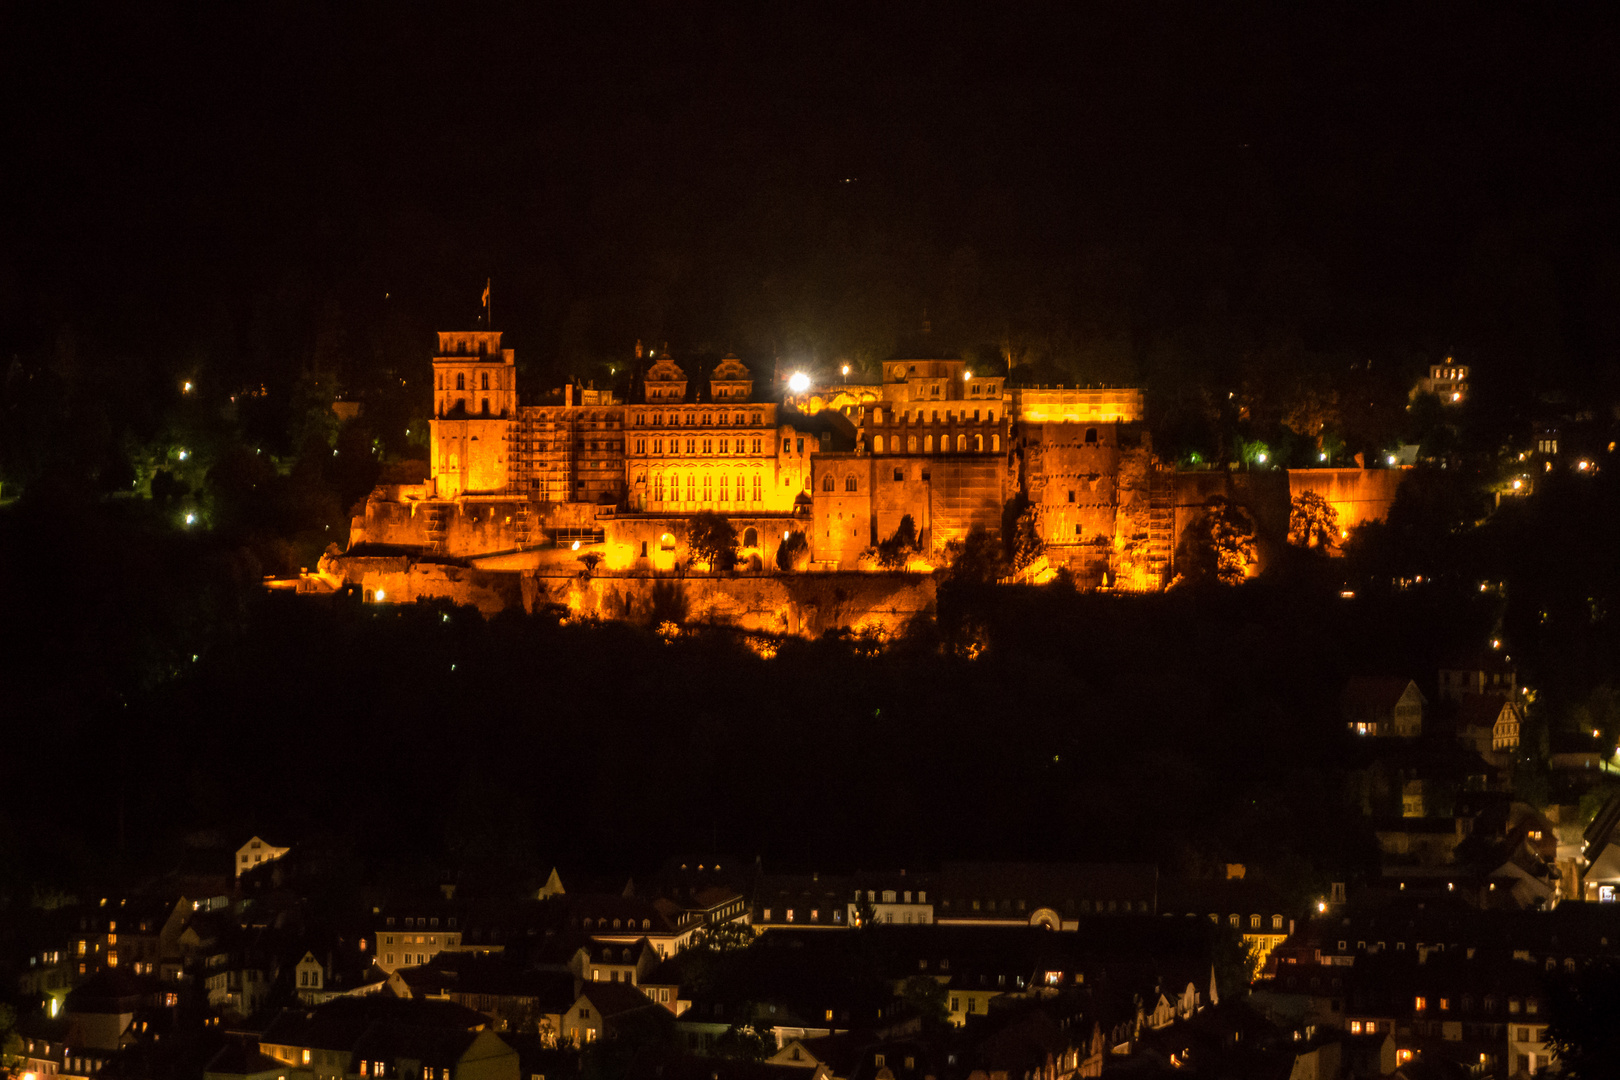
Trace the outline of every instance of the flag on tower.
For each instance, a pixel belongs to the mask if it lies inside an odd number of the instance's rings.
[[[489,307],[490,295],[490,279],[486,279],[486,287],[482,294],[482,305],[487,309]]]

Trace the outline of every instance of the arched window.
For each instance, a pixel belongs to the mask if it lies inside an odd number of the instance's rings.
[[[753,501],[758,502],[762,500],[762,477],[759,473],[755,473],[753,481]]]
[[[481,373],[481,390],[487,391],[490,387],[489,376],[489,372]]]
[[[758,547],[758,535],[757,530],[753,527],[749,527],[744,530],[742,547],[749,548]],[[741,492],[741,481],[739,481],[739,492]]]
[[[457,373],[456,378],[456,390],[465,390],[465,373]]]
[[[660,550],[667,552],[672,552],[675,548],[676,544],[675,539],[672,534],[665,532],[660,539]],[[587,922],[587,929],[590,924]]]
[[[966,436],[963,434],[958,434],[956,441],[956,450],[959,452],[965,452],[966,448]]]
[[[1086,429],[1085,440],[1085,444],[1096,444],[1098,440],[1097,437],[1097,431],[1095,427]]]
[[[974,437],[974,451],[983,451],[983,438],[982,434],[976,434]]]
[[[872,447],[874,453],[879,453],[883,452],[884,446],[884,439],[882,435],[873,436]]]
[[[703,501],[707,503],[712,500],[712,496],[711,475],[705,474],[702,481],[702,489]]]
[[[481,402],[481,413],[487,416],[490,412],[490,403],[488,398],[483,398]]]
[[[874,425],[881,425],[883,422],[883,412],[882,408],[874,408],[873,413],[873,421]]]
[[[696,474],[689,474],[687,477],[686,494],[687,500],[693,502],[697,501],[696,486]]]
[[[999,434],[992,434],[992,451],[999,452]]]
[[[829,475],[824,478],[823,490],[829,492],[834,491],[834,480],[833,476]]]
[[[907,450],[910,452],[915,452],[917,448],[917,436],[913,435],[907,436]]]
[[[653,499],[657,502],[662,502],[664,498],[664,482],[662,474],[654,474]]]
[[[923,436],[923,448],[924,452],[933,452],[933,437],[931,434]],[[944,444],[943,440],[949,437],[945,435],[942,439],[942,449]]]
[[[854,492],[858,490],[857,476],[851,475],[846,478],[846,491]]]
[[[729,501],[729,479],[726,474],[722,474],[719,479],[719,501],[723,503]]]

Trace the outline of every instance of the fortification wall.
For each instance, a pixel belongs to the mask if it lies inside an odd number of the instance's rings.
[[[522,500],[485,498],[448,500],[423,500],[400,496],[388,489],[379,489],[366,501],[363,514],[351,519],[350,548],[362,543],[431,547],[433,539],[429,534],[430,522],[437,513],[444,531],[444,552],[457,556],[475,556],[490,552],[511,551],[519,546],[518,519],[520,507],[527,505],[532,516],[528,544],[540,543],[545,528],[589,529],[597,527],[598,505],[587,503],[526,503]]]
[[[1346,531],[1366,522],[1384,520],[1407,473],[1407,469],[1384,469],[1331,468],[1288,470],[1290,499],[1313,490],[1327,500],[1337,511],[1341,530]]]
[[[509,571],[478,569],[441,563],[421,562],[403,557],[363,558],[341,557],[332,560],[322,559],[322,570],[336,573],[347,583],[363,588],[365,599],[391,603],[412,603],[420,599],[442,599],[475,606],[486,617],[523,603],[521,574]]]
[[[843,574],[817,573],[751,577],[674,577],[550,576],[529,573],[522,576],[523,603],[531,611],[549,604],[559,605],[580,616],[648,623],[665,620],[723,625],[756,631],[816,637],[829,630],[878,628],[896,634],[915,616],[932,612],[935,600],[935,583],[929,575]]]
[[[1343,468],[1248,472],[1202,471],[1177,472],[1173,477],[1175,536],[1177,543],[1211,497],[1224,496],[1248,511],[1256,523],[1258,567],[1263,570],[1286,539],[1292,499],[1305,491],[1319,492],[1338,511],[1340,526],[1344,533],[1363,522],[1384,520],[1407,470]]]

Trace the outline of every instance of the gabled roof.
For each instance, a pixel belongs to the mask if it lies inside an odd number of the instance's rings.
[[[1620,794],[1615,794],[1608,799],[1583,834],[1587,847],[1586,855],[1590,859],[1595,859],[1600,849],[1613,841],[1616,827],[1620,825]]]
[[[254,1042],[234,1041],[227,1044],[209,1060],[204,1068],[204,1074],[238,1076],[246,1076],[278,1070],[285,1072],[289,1069],[286,1063],[262,1053]]]
[[[464,1029],[431,1028],[393,1021],[380,1021],[369,1026],[353,1047],[353,1053],[360,1059],[390,1061],[400,1058],[407,1058],[421,1062],[425,1066],[448,1067],[458,1062],[481,1033]]]
[[[1517,713],[1516,704],[1499,696],[1469,692],[1460,695],[1458,700],[1457,723],[1458,728],[1476,727],[1493,728],[1505,710]]]
[[[631,984],[621,982],[587,983],[580,996],[582,1000],[588,1001],[602,1018],[607,1019],[645,1008],[658,1008],[657,1004]]]
[[[1415,689],[1415,682],[1409,678],[1398,676],[1353,676],[1348,681],[1341,695],[1341,701],[1348,705],[1352,704],[1368,706],[1383,711],[1392,710],[1406,693],[1409,687]],[[1419,690],[1419,700],[1426,702]]]

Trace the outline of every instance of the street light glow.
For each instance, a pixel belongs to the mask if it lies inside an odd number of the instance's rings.
[[[789,389],[795,393],[802,393],[809,389],[810,383],[809,376],[802,372],[795,372],[789,379]]]
[[[841,374],[846,377],[850,374],[850,367],[847,363],[841,366]]]

